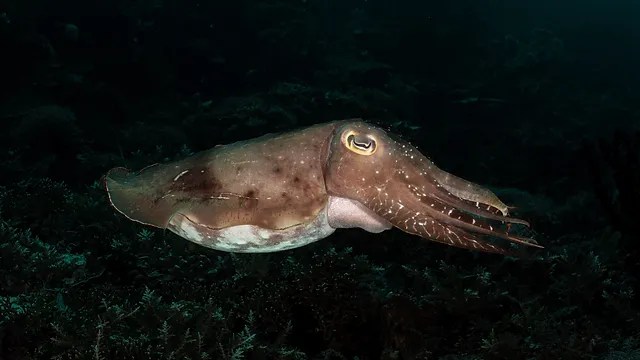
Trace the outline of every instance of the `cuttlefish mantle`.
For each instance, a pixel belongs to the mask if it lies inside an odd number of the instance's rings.
[[[526,221],[510,217],[507,206],[491,191],[441,170],[409,143],[394,139],[381,129],[359,120],[345,120],[321,124],[284,134],[270,135],[213,148],[172,163],[152,165],[136,172],[116,167],[106,174],[105,181],[109,199],[114,208],[131,220],[171,231],[186,239],[203,246],[230,252],[273,252],[300,247],[328,236],[339,228],[360,228],[375,234],[394,227],[429,240],[457,247],[504,254],[506,249],[489,240],[493,237],[520,244],[539,247],[534,240],[509,233],[511,223],[529,226]]]

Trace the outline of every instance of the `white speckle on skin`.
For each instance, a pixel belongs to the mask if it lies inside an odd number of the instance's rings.
[[[178,180],[181,177],[189,172],[189,170],[185,170],[183,171],[176,176],[175,176],[173,180],[174,182]]]

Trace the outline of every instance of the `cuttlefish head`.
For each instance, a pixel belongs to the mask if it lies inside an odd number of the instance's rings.
[[[512,224],[529,225],[526,221],[510,217],[507,206],[491,191],[441,170],[409,143],[393,138],[381,129],[362,122],[351,122],[337,128],[330,144],[324,171],[326,187],[329,195],[356,201],[400,230],[431,240],[458,247],[505,254],[505,249],[486,238],[491,237],[500,238],[509,242],[539,247],[534,240],[508,233]]]

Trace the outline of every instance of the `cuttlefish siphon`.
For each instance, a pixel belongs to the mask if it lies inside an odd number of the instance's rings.
[[[380,128],[357,119],[325,123],[283,134],[272,134],[210,149],[172,163],[152,165],[136,172],[121,168],[111,169],[104,178],[110,202],[115,209],[131,220],[171,231],[184,238],[202,246],[225,251],[253,253],[281,251],[306,245],[328,236],[339,228],[360,228],[372,233],[378,233],[393,227],[426,239],[457,247],[504,254],[507,250],[488,238],[500,238],[509,242],[538,247],[534,240],[508,233],[512,224],[529,225],[526,221],[508,216],[508,207],[491,191],[441,170],[409,143],[393,138]]]

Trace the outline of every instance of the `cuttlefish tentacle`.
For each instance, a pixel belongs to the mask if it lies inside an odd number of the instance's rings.
[[[454,190],[455,194],[451,192],[449,188],[443,186],[438,181],[434,181],[436,188],[436,190],[430,193],[428,196],[436,198],[460,210],[478,215],[491,220],[499,221],[503,223],[519,224],[530,228],[530,223],[522,219],[511,217],[505,214],[503,215],[501,211],[487,202],[491,202],[493,197],[497,198],[495,195],[491,197],[481,198],[477,197],[475,202],[458,196],[459,192]],[[484,193],[490,191],[477,185],[476,185],[478,189]]]
[[[500,200],[493,192],[486,188],[479,185],[456,176],[441,169],[425,156],[409,145],[402,146],[404,151],[409,157],[413,157],[413,161],[419,163],[418,167],[425,168],[424,173],[429,175],[437,191],[432,192],[431,195],[461,210],[474,213],[485,218],[515,224],[520,224],[528,227],[531,225],[527,221],[520,219],[509,217],[509,207]]]
[[[510,234],[505,230],[498,227],[500,225],[492,225],[480,218],[474,217],[466,213],[460,211],[460,209],[449,205],[445,202],[433,197],[421,196],[420,194],[416,194],[422,203],[428,205],[424,208],[428,216],[440,221],[440,222],[454,226],[464,230],[468,230],[473,232],[496,237],[517,243],[539,247],[540,246],[525,238]],[[520,219],[505,218],[508,223],[513,223]]]
[[[504,217],[509,215],[508,206],[501,201],[493,192],[477,184],[468,181],[444,171],[434,165],[432,176],[448,191],[455,196],[468,201],[487,205],[500,211]]]
[[[408,143],[393,139],[382,130],[359,120],[344,120],[314,126],[285,134],[268,135],[255,139],[213,148],[176,162],[151,166],[135,173],[118,167],[106,173],[105,182],[111,204],[129,219],[148,225],[165,228],[197,244],[220,250],[236,252],[271,252],[299,247],[329,236],[338,228],[360,228],[375,234],[393,227],[427,239],[458,247],[505,254],[505,249],[489,240],[493,237],[523,245],[539,247],[534,240],[513,235],[502,227],[512,224],[529,225],[526,221],[508,216],[508,207],[490,190],[447,173],[440,169]]]

